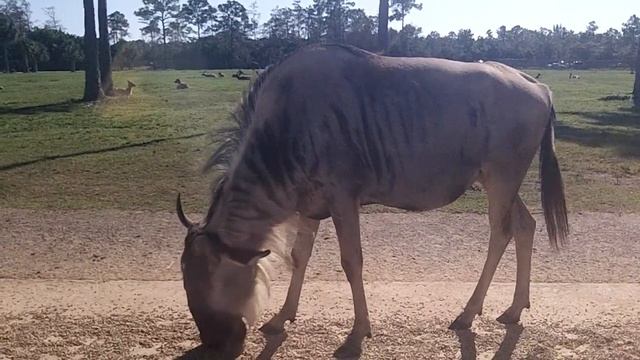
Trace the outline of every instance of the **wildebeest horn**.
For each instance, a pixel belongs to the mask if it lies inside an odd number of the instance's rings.
[[[176,207],[176,211],[180,221],[186,228],[190,228],[193,224],[186,216],[183,211],[181,201],[181,197],[179,192],[177,196]]]

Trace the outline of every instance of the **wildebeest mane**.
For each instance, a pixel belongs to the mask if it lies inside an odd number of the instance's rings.
[[[218,170],[224,173],[229,167],[248,131],[251,125],[256,103],[261,87],[273,71],[277,67],[294,54],[306,48],[303,47],[285,56],[275,64],[268,67],[265,71],[261,72],[249,88],[249,90],[244,92],[242,100],[231,114],[231,125],[216,130],[212,135],[213,143],[219,144],[204,166],[204,171]],[[322,44],[323,47],[332,46],[339,47],[357,56],[365,56],[373,54],[352,46],[341,44]],[[309,47],[319,46],[316,44]]]
[[[217,174],[213,181],[212,192],[212,203],[206,218],[207,223],[213,214],[214,207],[221,195],[222,188],[226,180],[227,174],[232,162],[239,151],[241,145],[246,137],[252,123],[253,115],[258,97],[261,89],[265,81],[276,67],[292,54],[289,54],[276,64],[267,67],[265,71],[261,72],[244,93],[240,102],[230,115],[230,125],[220,128],[215,129],[211,135],[211,142],[218,145],[203,167],[203,172],[215,171]]]
[[[265,71],[261,72],[248,89],[244,91],[242,99],[230,116],[231,125],[215,129],[211,135],[212,143],[218,144],[216,148],[203,167],[203,172],[217,171],[218,175],[213,179],[212,194],[212,206],[221,195],[221,191],[226,179],[226,174],[239,150],[248,133],[251,126],[256,104],[262,87],[274,70],[290,57],[299,51],[303,51],[306,47],[302,47],[290,53],[274,64],[267,67]],[[373,54],[349,45],[339,44],[314,44],[307,47],[322,46],[323,47],[333,46],[341,48],[356,56],[368,56]],[[206,219],[209,220],[215,207],[211,206]]]

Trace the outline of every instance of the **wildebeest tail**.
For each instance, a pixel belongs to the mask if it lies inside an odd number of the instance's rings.
[[[558,243],[565,244],[569,232],[569,228],[563,182],[554,146],[554,123],[556,119],[555,110],[552,105],[550,115],[541,144],[540,151],[540,170],[541,198],[548,235],[552,246],[558,249]]]

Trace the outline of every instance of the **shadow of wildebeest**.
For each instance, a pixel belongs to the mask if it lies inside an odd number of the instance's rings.
[[[505,326],[506,332],[498,350],[495,354],[492,359],[497,360],[507,360],[511,358],[524,329],[523,325],[517,324],[510,324]],[[473,360],[477,359],[477,350],[475,342],[476,334],[468,329],[455,331],[460,344],[461,356],[462,360]]]
[[[175,358],[175,360],[229,360],[229,358],[224,358],[202,345],[200,345]],[[283,334],[265,336],[266,343],[263,349],[255,359],[260,360],[268,360],[272,358],[283,343],[287,337],[286,333],[282,333]]]

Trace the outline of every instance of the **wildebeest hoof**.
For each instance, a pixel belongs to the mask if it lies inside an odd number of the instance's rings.
[[[268,322],[258,329],[264,334],[267,335],[279,335],[283,333],[284,331],[284,325],[278,325],[272,324]]]
[[[362,353],[362,349],[361,344],[349,343],[348,341],[335,350],[334,355],[333,353],[334,358],[341,359],[348,359],[359,358]]]
[[[449,329],[452,330],[466,330],[471,328],[473,322],[469,322],[462,319],[462,315],[460,315],[450,324]]]
[[[363,335],[354,333],[349,334],[342,345],[334,352],[333,356],[338,359],[348,359],[359,358],[362,353],[362,344],[365,337],[371,338],[371,331],[366,331]]]
[[[519,323],[521,317],[510,314],[507,312],[505,312],[496,319],[499,322],[503,324],[515,324]]]

